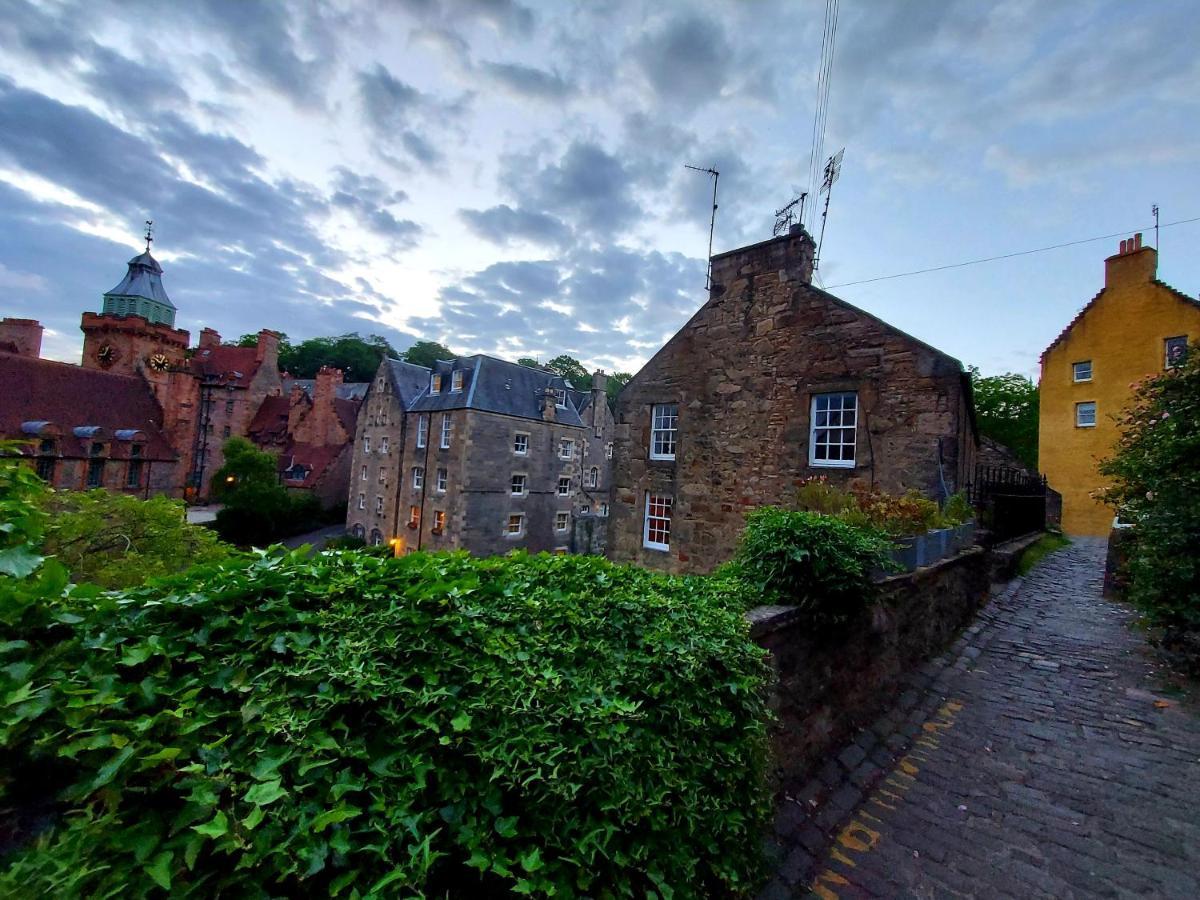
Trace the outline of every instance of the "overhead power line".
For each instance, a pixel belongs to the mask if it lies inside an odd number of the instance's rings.
[[[1050,251],[1108,239],[1125,237],[1132,233],[1149,230],[1150,226],[1135,228],[1113,233],[1026,250],[986,257],[899,273],[877,276],[865,279],[829,285],[827,290],[931,273]],[[1159,227],[1166,228],[1200,221],[1200,216],[1163,224]]]

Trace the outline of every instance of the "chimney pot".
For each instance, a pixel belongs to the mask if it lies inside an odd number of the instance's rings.
[[[1124,255],[1127,251],[1127,247],[1128,241],[1122,240],[1120,243],[1119,254]]]
[[[1135,233],[1134,239],[1134,250],[1140,250],[1142,246],[1142,233]]]

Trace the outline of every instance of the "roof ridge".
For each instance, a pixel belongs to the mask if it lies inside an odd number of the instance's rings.
[[[1064,340],[1073,327],[1078,323],[1085,314],[1107,290],[1107,286],[1099,290],[1076,314],[1071,320],[1054,339],[1042,352],[1039,357],[1039,362],[1043,362],[1047,353]]]

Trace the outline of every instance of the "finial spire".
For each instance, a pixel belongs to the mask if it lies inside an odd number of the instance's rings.
[[[146,230],[145,236],[146,244],[146,252],[150,253],[150,246],[153,240],[153,220],[145,220]]]

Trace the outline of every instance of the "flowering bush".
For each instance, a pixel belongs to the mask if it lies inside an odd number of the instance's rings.
[[[1200,664],[1200,345],[1194,345],[1182,364],[1135,385],[1134,399],[1118,419],[1120,435],[1114,455],[1100,466],[1101,473],[1111,478],[1111,485],[1097,495],[1120,510],[1122,518],[1134,523],[1135,534],[1129,563],[1130,599],[1143,609],[1151,623],[1162,628],[1165,643],[1175,649],[1187,651],[1194,664]]]

